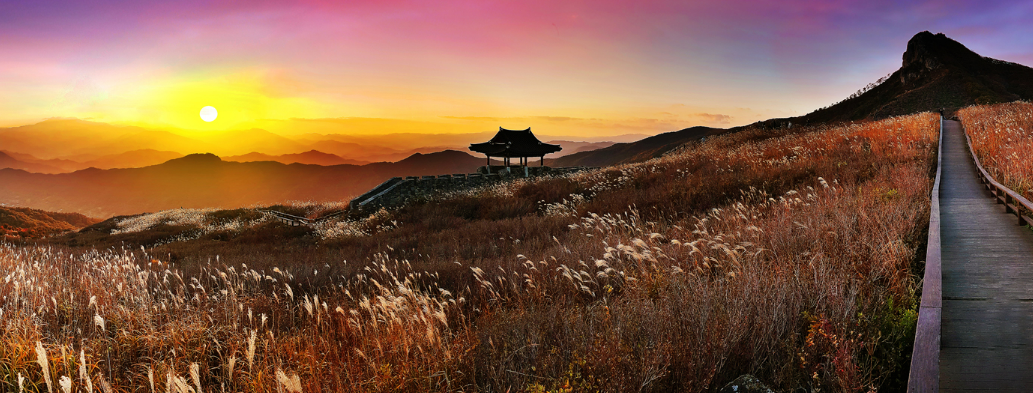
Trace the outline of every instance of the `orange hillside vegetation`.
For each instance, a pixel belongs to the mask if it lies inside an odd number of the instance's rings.
[[[917,316],[918,288],[937,141],[937,117],[929,113],[842,126],[743,131],[692,143],[654,160],[555,178],[524,180],[456,193],[358,219],[337,219],[317,228],[289,227],[248,214],[164,213],[112,220],[107,231],[144,233],[166,222],[209,228],[203,236],[184,236],[141,251],[137,245],[102,252],[58,247],[0,247],[0,272],[18,272],[0,284],[0,304],[6,323],[0,327],[0,367],[38,387],[65,376],[76,389],[88,382],[124,390],[153,384],[156,392],[190,386],[194,389],[267,392],[524,391],[711,391],[743,373],[753,373],[779,391],[903,391]],[[199,245],[210,254],[170,263],[169,255]],[[273,232],[295,235],[286,239],[261,236]],[[15,391],[16,381],[7,378],[0,386]]]
[[[1033,141],[1033,105],[1028,102],[1013,102],[1013,103],[967,107],[959,111],[958,115],[965,129],[972,141],[973,147],[982,165],[994,179],[1029,199],[1033,199]]]
[[[26,208],[12,207],[0,207],[0,233],[7,236],[28,237],[36,238],[78,229],[100,221],[77,213],[58,213]]]

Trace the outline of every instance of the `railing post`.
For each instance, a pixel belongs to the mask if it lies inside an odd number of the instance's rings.
[[[977,173],[980,179],[995,198],[995,203],[1005,203],[1006,213],[1015,213],[1018,218],[1019,225],[1026,225],[1028,220],[1030,225],[1033,225],[1033,218],[1027,220],[1023,215],[1023,211],[1029,211],[1033,216],[1033,202],[1028,200],[1020,194],[997,182],[986,170],[981,164],[974,150],[971,139],[966,133],[966,144],[977,169]],[[1005,194],[1002,198],[1001,193]]]

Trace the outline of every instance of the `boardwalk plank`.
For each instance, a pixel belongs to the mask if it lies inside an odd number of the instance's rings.
[[[1033,233],[1017,224],[1017,217],[1005,213],[1003,205],[995,203],[990,194],[978,181],[977,170],[967,149],[963,130],[958,122],[945,122],[944,127],[940,205],[942,252],[942,285],[943,297],[941,321],[940,388],[945,392],[993,391],[998,392],[1033,392]]]

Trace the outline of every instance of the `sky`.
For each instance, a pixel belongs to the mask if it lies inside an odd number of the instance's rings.
[[[1033,66],[1033,3],[1022,1],[669,1],[408,1],[404,0],[308,1],[46,1],[1,1],[0,9],[0,127],[30,124],[49,118],[78,118],[108,123],[203,131],[276,127],[277,132],[374,134],[397,132],[456,133],[532,127],[536,132],[557,135],[600,136],[627,134],[654,134],[698,125],[731,127],[769,118],[801,115],[836,102],[899,67],[908,38],[921,31],[941,32],[985,56]],[[305,128],[317,119],[377,119],[340,122],[365,126]],[[217,107],[219,117],[209,124],[198,116],[202,106]]]

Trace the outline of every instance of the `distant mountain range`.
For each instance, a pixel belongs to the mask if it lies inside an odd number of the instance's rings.
[[[448,150],[465,150],[469,144],[489,139],[494,133],[462,134],[399,134],[381,135],[305,134],[284,136],[260,129],[202,132],[180,130],[173,132],[134,127],[126,127],[74,119],[51,119],[36,124],[0,129],[0,168],[14,168],[39,173],[65,173],[92,167],[100,169],[133,168],[155,165],[190,153],[213,152],[228,161],[247,162],[268,161],[322,165],[361,164],[398,161],[418,153],[424,154]],[[565,149],[553,157],[610,146],[613,142],[588,137],[588,141],[561,140],[552,142],[559,144]],[[626,135],[615,137],[621,140],[638,139],[643,136]]]
[[[415,176],[473,172],[484,163],[483,158],[478,158],[464,152],[450,150],[428,154],[415,154],[401,161],[355,165],[345,164],[328,166],[301,164],[286,164],[269,161],[239,163],[225,161],[212,154],[192,154],[160,164],[141,168],[104,170],[95,168],[60,174],[43,174],[14,169],[0,169],[0,200],[9,205],[25,206],[52,211],[78,212],[93,217],[106,217],[176,208],[233,207],[274,204],[288,200],[323,201],[345,201],[394,176]]]
[[[0,151],[0,168],[8,168],[19,169],[31,172],[46,173],[60,173],[65,171],[42,162],[26,162],[15,157],[19,156],[23,156],[15,153]]]
[[[465,152],[465,142],[486,140],[493,134],[400,134],[373,136],[306,134],[285,137],[259,129],[186,135],[76,120],[51,120],[29,126],[0,129],[0,168],[0,192],[0,202],[49,210],[73,211],[99,217],[181,207],[228,207],[275,203],[288,200],[340,201],[355,196],[391,177],[473,172],[484,161]],[[881,118],[944,108],[949,111],[965,106],[1033,98],[1033,68],[983,57],[941,34],[921,32],[909,40],[900,69],[842,101],[803,116],[768,120],[730,129],[694,127],[624,143],[551,141],[562,145],[567,156],[553,156],[545,161],[551,166],[602,166],[647,160],[662,155],[690,141],[749,128],[783,128],[802,124],[831,123]],[[176,152],[221,145],[231,145],[242,153],[227,154],[225,161],[212,154],[194,154],[179,158]],[[96,167],[71,173],[45,174],[73,170],[86,165]],[[429,147],[411,146],[417,137]],[[454,145],[464,151],[441,150]],[[134,169],[98,169],[141,166]]]
[[[91,167],[136,167],[156,164],[172,158],[168,153],[188,154],[209,152],[225,157],[243,156],[254,153],[271,156],[300,155],[313,151],[339,156],[344,162],[358,164],[362,163],[401,160],[415,153],[429,153],[451,149],[464,150],[472,143],[482,142],[493,136],[493,132],[459,134],[425,134],[407,133],[380,135],[317,134],[279,134],[261,129],[220,131],[162,130],[131,126],[122,126],[76,119],[51,119],[34,124],[16,127],[0,128],[0,150],[39,171],[49,173],[66,172]],[[593,146],[604,146],[609,142],[595,138],[586,138],[581,141],[563,138],[564,154]],[[131,152],[166,152],[166,155],[143,154],[149,161],[124,157],[111,163],[91,161],[110,158]],[[613,136],[615,141],[639,140],[644,135],[628,135]],[[313,157],[299,156],[294,158],[305,162]],[[292,157],[282,157],[274,160],[288,162]]]
[[[315,150],[311,150],[303,153],[291,154],[287,154],[276,156],[255,152],[243,155],[223,157],[223,161],[242,162],[250,162],[271,161],[285,164],[300,163],[298,164],[321,165],[325,166],[346,164],[355,165],[361,165],[368,164],[368,161],[352,160],[341,157],[337,155],[322,152]]]
[[[88,168],[108,169],[117,168],[133,168],[159,164],[172,159],[182,157],[180,153],[147,149],[142,149],[94,158],[83,161],[75,161],[67,159],[40,159],[28,154],[0,150],[0,168],[22,169],[29,172],[42,173],[66,173]]]

